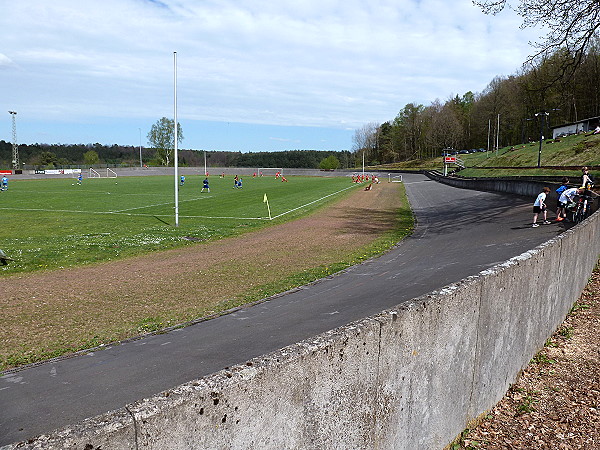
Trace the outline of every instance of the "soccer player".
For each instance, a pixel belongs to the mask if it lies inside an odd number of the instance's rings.
[[[1,190],[8,190],[8,178],[5,176],[3,176],[1,182]]]
[[[82,185],[82,173],[79,173],[77,180],[77,184],[80,185]]]
[[[209,183],[208,178],[205,178],[203,181],[203,187],[201,191],[202,192],[204,192],[205,189],[210,193]]]
[[[183,186],[185,182],[185,177],[186,176],[182,175],[180,177],[180,186]]]

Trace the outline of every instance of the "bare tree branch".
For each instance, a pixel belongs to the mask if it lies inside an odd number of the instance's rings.
[[[561,48],[566,48],[573,56],[573,66],[577,66],[586,50],[593,40],[600,28],[600,0],[516,0],[512,2],[505,0],[473,1],[484,13],[495,15],[508,6],[524,19],[521,28],[536,27],[543,27],[549,30],[542,41],[530,44],[538,51],[529,57],[526,63],[532,63],[541,58],[547,57]]]

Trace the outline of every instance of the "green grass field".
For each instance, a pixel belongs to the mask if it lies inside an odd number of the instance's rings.
[[[8,191],[0,192],[0,209],[2,216],[2,232],[0,236],[0,249],[16,261],[0,267],[0,274],[5,275],[16,273],[59,268],[110,260],[217,239],[297,218],[338,199],[355,187],[347,177],[288,177],[289,182],[276,181],[273,177],[243,177],[243,189],[233,189],[233,177],[210,177],[210,193],[201,193],[203,176],[187,176],[185,185],[179,188],[179,226],[175,227],[174,193],[175,185],[172,175],[91,179],[85,178],[81,186],[73,179],[10,180]],[[266,193],[271,211],[271,221],[264,197]]]

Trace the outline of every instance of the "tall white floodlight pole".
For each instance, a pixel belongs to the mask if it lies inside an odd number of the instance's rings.
[[[16,116],[17,112],[13,111],[8,111],[12,118],[12,135],[13,139],[12,148],[12,159],[13,169],[19,169],[19,160],[17,140],[16,125]]]
[[[363,149],[362,158],[362,174],[364,179],[365,169],[365,160],[364,162],[365,156],[365,152]]]
[[[177,107],[177,52],[174,52],[174,170],[175,178],[174,182],[175,190],[175,226],[178,227],[179,223],[179,216],[178,193],[179,188],[178,179],[178,130]]]
[[[206,153],[206,149],[204,152],[204,175],[206,176],[208,175],[207,170]]]
[[[139,149],[140,163],[140,167],[143,167],[142,158],[142,154],[141,137],[141,128],[139,128]]]

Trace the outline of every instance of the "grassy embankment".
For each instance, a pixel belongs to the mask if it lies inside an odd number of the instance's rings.
[[[542,167],[537,168],[539,149],[539,142],[504,147],[495,152],[486,152],[457,155],[467,167],[459,172],[460,176],[473,177],[533,176],[567,176],[573,179],[581,177],[580,166],[600,166],[600,135],[587,136],[582,134],[561,138],[558,143],[551,140],[545,140],[542,145],[541,162]],[[442,156],[435,158],[408,161],[370,168],[374,170],[379,169],[443,170]],[[600,170],[592,170],[591,173],[596,180],[600,180]],[[556,167],[576,167],[576,169],[561,169]]]

